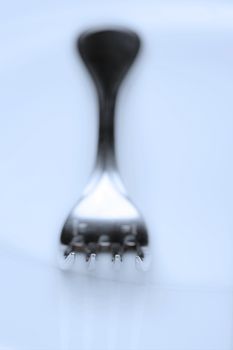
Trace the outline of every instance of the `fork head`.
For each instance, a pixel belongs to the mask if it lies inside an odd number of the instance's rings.
[[[124,255],[128,252],[134,252],[136,264],[139,268],[143,268],[148,240],[147,230],[144,221],[137,208],[132,203],[123,190],[112,179],[111,174],[104,172],[98,179],[94,178],[81,199],[72,210],[67,219],[63,227],[61,234],[60,241],[62,248],[62,267],[67,268],[74,263],[76,254],[82,254],[92,269],[95,266],[98,255],[104,252],[108,252],[113,263],[118,266],[124,259]]]

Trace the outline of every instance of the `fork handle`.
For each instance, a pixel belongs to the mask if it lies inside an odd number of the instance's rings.
[[[116,167],[115,152],[114,130],[115,120],[114,116],[117,93],[120,85],[123,79],[134,60],[138,52],[140,45],[140,40],[137,34],[128,30],[111,30],[106,30],[91,32],[85,32],[79,37],[78,44],[79,52],[95,84],[97,90],[99,105],[99,133],[98,142],[97,161],[102,168]]]
[[[116,96],[112,95],[108,96],[104,94],[100,95],[99,93],[99,128],[98,141],[97,156],[97,160],[103,168],[110,167],[116,167],[115,150],[115,139],[114,141],[115,133],[114,129],[115,125],[115,110]]]

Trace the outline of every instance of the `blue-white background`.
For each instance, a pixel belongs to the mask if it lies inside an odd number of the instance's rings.
[[[233,348],[233,156],[233,3],[217,1],[210,2],[102,1],[57,1],[45,2],[9,1],[0,5],[0,36],[1,40],[0,69],[0,263],[0,349],[50,349],[189,350],[229,350]],[[55,267],[54,259],[59,231],[68,211],[79,197],[93,166],[98,125],[95,90],[74,48],[75,39],[83,29],[105,26],[122,25],[137,30],[143,41],[140,56],[122,87],[117,108],[117,151],[119,167],[128,191],[143,213],[150,231],[153,260],[151,271],[146,275],[122,280],[120,275],[110,274],[108,278],[87,274],[63,276]]]

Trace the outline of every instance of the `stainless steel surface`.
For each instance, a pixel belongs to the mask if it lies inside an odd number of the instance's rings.
[[[65,223],[61,235],[62,255],[61,264],[63,268],[69,268],[75,261],[75,254],[84,254],[89,269],[93,270],[98,262],[98,255],[105,252],[110,253],[115,269],[118,269],[127,252],[134,252],[136,267],[142,270],[147,266],[146,259],[147,255],[148,239],[147,229],[141,214],[128,195],[119,174],[116,160],[114,142],[114,114],[115,102],[119,86],[137,54],[140,44],[138,36],[131,31],[113,30],[102,31],[85,33],[79,38],[78,47],[81,55],[96,85],[99,99],[99,131],[97,157],[94,170],[90,180],[80,200],[72,210]]]

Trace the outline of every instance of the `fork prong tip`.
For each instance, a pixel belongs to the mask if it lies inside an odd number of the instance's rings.
[[[58,260],[60,260],[59,263],[61,269],[63,270],[67,270],[71,269],[71,268],[74,264],[76,257],[76,253],[72,251],[71,252],[67,254],[63,254],[62,256],[63,257]]]
[[[88,270],[95,270],[96,266],[96,255],[97,254],[93,253],[91,254],[90,255],[90,256],[88,260]]]

